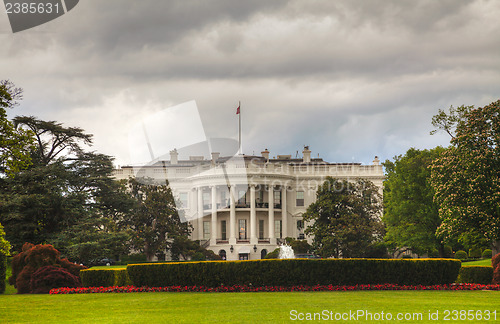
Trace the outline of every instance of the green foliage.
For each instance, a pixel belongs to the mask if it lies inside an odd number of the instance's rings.
[[[308,240],[301,240],[290,237],[286,237],[286,243],[290,246],[291,246],[294,252],[294,254],[304,253],[308,253],[312,251],[312,246],[306,241]]]
[[[17,100],[22,99],[22,89],[16,88],[10,81],[4,80],[0,82],[0,175],[6,175],[10,176],[28,167],[31,163],[30,150],[33,143],[32,133],[21,129],[16,129],[14,124],[7,119],[6,108],[11,108],[17,105]]]
[[[381,210],[381,197],[376,186],[372,182],[359,180],[355,182],[350,182],[327,177],[326,181],[318,188],[316,201],[310,205],[302,218],[311,225],[306,228],[305,233],[314,236],[313,249],[316,254],[323,257],[360,257],[364,256],[371,245],[381,239],[382,225],[379,219]]]
[[[430,181],[431,172],[430,165],[445,150],[439,146],[431,150],[421,150],[410,148],[405,155],[394,156],[394,162],[388,160],[383,164],[386,171],[386,179],[384,183],[384,214],[382,219],[386,227],[385,241],[396,251],[400,251],[403,247],[411,249],[414,253],[421,254],[427,253],[435,248],[442,258],[444,256],[442,243],[435,235],[436,230],[441,223],[438,212],[438,207],[433,201],[434,191],[431,186]]]
[[[455,253],[455,259],[463,260],[467,260],[468,257],[466,252],[461,250],[460,250]]]
[[[482,258],[486,259],[490,259],[492,256],[492,250],[490,249],[485,249],[482,253]]]
[[[112,176],[113,168],[112,158],[105,155],[85,151],[82,146],[91,143],[92,136],[84,133],[80,128],[64,127],[59,123],[42,121],[32,117],[15,117],[16,128],[25,130],[34,134],[37,144],[31,151],[32,164],[28,169],[16,173],[10,178],[0,178],[0,221],[3,221],[8,237],[15,249],[19,251],[25,242],[43,243],[48,242],[52,243],[65,254],[81,262],[84,258],[83,252],[89,253],[88,244],[97,243],[99,247],[110,250],[122,248],[127,241],[126,232],[117,228],[116,222],[129,212],[132,205],[130,198],[125,193],[124,184],[119,184]]]
[[[182,223],[172,193],[167,181],[163,183],[155,183],[152,179],[140,178],[130,178],[128,184],[130,189],[130,193],[135,202],[135,207],[131,216],[128,220],[128,224],[133,231],[132,243],[134,248],[147,256],[148,261],[151,261],[155,255],[162,254],[164,250],[170,249],[174,238],[181,237],[186,237],[189,235],[191,228],[186,222]]]
[[[481,258],[481,249],[477,248],[473,248],[475,249],[469,249],[469,258],[471,258],[476,259]]]
[[[221,257],[212,251],[205,248],[200,245],[200,241],[196,240],[194,241],[190,239],[187,235],[178,235],[174,237],[174,238],[172,243],[170,247],[171,256],[173,261],[179,261],[181,256],[183,260],[195,260],[199,261],[210,260],[221,260]]]
[[[59,267],[64,269],[74,276],[78,277],[79,271],[87,268],[70,262],[66,259],[60,259],[60,252],[51,245],[35,245],[27,243],[23,245],[22,252],[16,255],[12,260],[12,275],[9,279],[9,283],[17,288],[18,294],[30,293],[33,292],[31,283],[35,272],[42,267],[51,266]],[[50,280],[50,275],[49,278],[41,279],[40,286],[45,286],[50,285],[47,280]],[[52,277],[55,283],[59,282],[60,276]]]
[[[80,275],[82,283],[84,287],[100,287],[123,286],[127,286],[132,284],[129,277],[126,269],[99,269],[97,270],[91,269],[80,271]]]
[[[488,284],[492,283],[493,272],[493,268],[490,266],[463,266],[462,264],[456,283],[465,283]]]
[[[451,146],[433,163],[431,175],[431,182],[435,192],[435,202],[440,206],[439,213],[442,222],[437,231],[438,236],[448,241],[466,236],[485,239],[489,242],[500,241],[500,195],[498,195],[500,184],[500,101],[496,101],[482,108],[472,109],[464,112],[457,126],[455,135],[451,141]]]
[[[5,238],[5,232],[4,232],[2,224],[0,222],[0,294],[4,292],[6,287],[5,286],[5,282],[7,266],[7,258],[10,254],[10,250],[11,248],[10,244]]]
[[[278,259],[280,250],[280,248],[277,248],[271,252],[270,252],[263,258],[266,259]]]
[[[392,259],[388,260],[382,259],[284,259],[280,260],[220,261],[169,263],[127,265],[127,270],[131,280],[135,286],[148,286],[152,287],[176,285],[200,285],[208,287],[216,287],[222,285],[282,286],[328,284],[339,285],[374,284],[391,283],[405,285],[422,285],[449,284],[456,280],[460,267],[460,261],[448,259],[422,259],[410,260]]]

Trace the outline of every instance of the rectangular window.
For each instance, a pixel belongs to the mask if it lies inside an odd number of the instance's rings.
[[[282,238],[282,221],[280,220],[275,220],[275,234],[276,238]]]
[[[221,191],[221,206],[219,207],[223,208],[227,207],[229,205],[229,201],[228,203],[226,196],[226,191]]]
[[[205,240],[211,239],[210,238],[210,221],[203,221],[203,236]]]
[[[203,201],[204,209],[206,210],[211,208],[211,194],[208,192],[203,192],[202,198],[203,196]]]
[[[274,206],[277,208],[281,208],[281,191],[275,190],[274,193]]]
[[[247,204],[246,203],[246,191],[242,190],[241,189],[238,193],[238,204],[243,205]]]
[[[245,239],[247,238],[246,227],[246,219],[240,219],[238,220],[239,228],[239,239]]]
[[[296,194],[296,206],[304,206],[304,192],[302,191],[297,191]]]
[[[181,192],[179,195],[179,200],[181,205],[180,208],[188,208],[188,193],[186,192]]]
[[[264,239],[264,220],[259,220],[259,239]]]
[[[227,240],[226,227],[226,222],[227,221],[223,220],[221,222],[221,239],[223,240]]]

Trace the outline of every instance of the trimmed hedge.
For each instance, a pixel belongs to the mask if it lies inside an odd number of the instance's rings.
[[[490,249],[485,249],[482,254],[482,258],[487,259],[491,259],[492,257],[492,250]]]
[[[462,250],[460,250],[455,253],[455,259],[463,260],[467,260],[468,258],[468,256],[466,252]]]
[[[171,263],[143,264],[128,265],[127,271],[134,286],[162,287],[167,286],[201,286],[210,287],[242,285],[263,286],[332,285],[386,284],[411,285],[432,285],[453,283],[457,278],[461,265],[460,261],[451,259],[414,259],[410,260],[398,259],[278,259],[276,260],[218,261]]]
[[[472,283],[483,284],[487,285],[492,283],[493,273],[493,268],[490,266],[462,266],[459,273],[456,283]]]
[[[80,270],[80,277],[82,281],[82,285],[85,287],[100,287],[123,286],[132,285],[126,269],[89,269],[87,270]]]
[[[6,278],[7,260],[7,256],[1,253],[0,254],[0,294],[4,293],[6,286]]]

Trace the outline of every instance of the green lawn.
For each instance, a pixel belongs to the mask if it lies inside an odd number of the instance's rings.
[[[491,259],[482,259],[482,260],[467,262],[462,262],[462,265],[471,266],[473,265],[478,266],[491,266]]]
[[[416,323],[429,322],[429,312],[439,314],[439,322],[443,322],[447,311],[473,310],[475,315],[479,310],[485,315],[486,311],[497,311],[496,318],[490,313],[490,323],[500,322],[500,314],[497,309],[500,304],[500,292],[486,291],[358,291],[356,292],[297,292],[275,293],[143,293],[119,294],[57,295],[0,295],[0,316],[2,323],[24,323],[28,322],[45,323],[61,322],[66,323],[157,323],[277,323],[288,322],[310,313],[320,313],[324,316],[353,312],[355,314],[362,311],[377,316],[384,312],[386,317],[389,312],[395,320],[399,313],[417,317],[404,323]],[[366,320],[366,314],[357,318],[361,322],[376,322]],[[453,313],[449,313],[449,322],[453,322]],[[472,322],[480,322],[475,318]]]

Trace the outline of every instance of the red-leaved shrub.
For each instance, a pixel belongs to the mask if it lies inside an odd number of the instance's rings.
[[[49,266],[65,269],[65,271],[79,279],[79,270],[87,268],[70,262],[66,259],[59,258],[60,252],[51,245],[34,245],[29,243],[25,243],[22,248],[22,252],[15,256],[12,261],[12,275],[9,279],[9,283],[17,288],[18,294],[31,293],[32,292],[32,279],[39,279],[33,277],[36,271],[41,268]],[[62,286],[50,286],[53,288]]]
[[[500,263],[500,253],[499,253],[494,256],[493,256],[491,260],[493,269],[496,269],[497,267]]]
[[[58,266],[52,266],[48,265],[40,268],[32,274],[30,283],[31,293],[48,293],[53,288],[58,288],[62,287],[75,288],[81,286],[81,282],[79,277],[72,274],[66,270]]]

